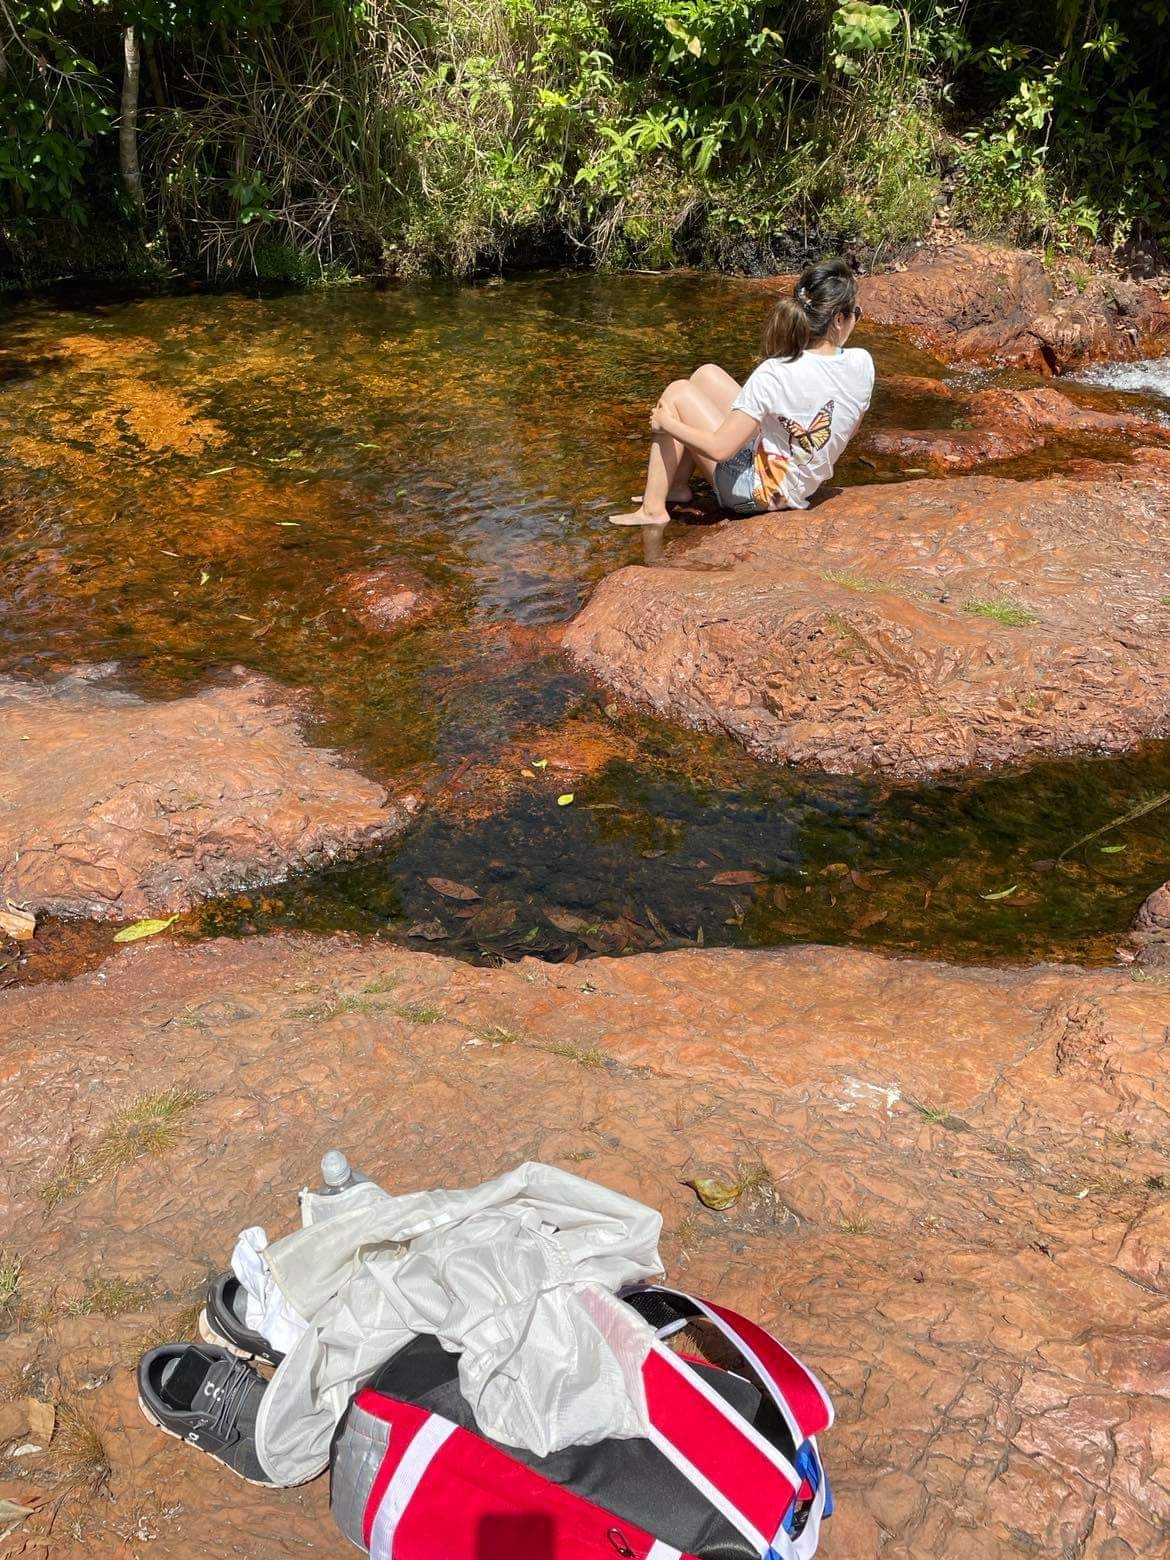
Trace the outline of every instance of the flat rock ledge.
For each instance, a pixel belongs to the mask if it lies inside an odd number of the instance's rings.
[[[0,896],[43,913],[124,919],[186,909],[204,897],[281,878],[290,871],[357,850],[401,831],[409,820],[408,806],[391,802],[383,787],[344,767],[336,755],[304,743],[295,713],[277,686],[257,677],[168,702],[148,702],[74,676],[50,687],[0,678],[0,749],[4,754],[5,781],[0,803]]]
[[[45,1538],[54,1557],[128,1553],[185,1557],[245,1555],[251,1560],[345,1551],[327,1512],[327,1480],[283,1492],[251,1488],[145,1424],[135,1402],[132,1363],[153,1342],[193,1335],[192,1303],[247,1224],[283,1234],[296,1223],[295,1195],[332,1144],[392,1190],[471,1184],[533,1157],[591,1176],[662,1209],[667,1270],[679,1282],[761,1318],[820,1374],[836,1402],[837,1424],[822,1440],[838,1506],[822,1545],[827,1560],[1005,1560],[1009,1556],[1164,1557],[1170,1546],[1170,1125],[1165,1084],[1168,978],[1158,972],[957,969],[824,948],[668,953],[553,967],[530,960],[491,971],[369,942],[279,937],[188,946],[141,945],[91,977],[0,996],[1,1205],[6,1243],[23,1261],[4,1339],[6,1379],[59,1404],[58,1425],[88,1424],[110,1469],[103,1498],[89,1499],[68,1443],[3,1463],[3,1493],[20,1504],[48,1497],[18,1537]],[[725,1212],[706,1210],[683,1182],[703,1172],[752,1184]],[[170,1130],[114,1153],[162,1097]]]
[[[979,477],[858,487],[830,495],[811,509],[725,524],[668,549],[663,566],[624,568],[603,580],[563,637],[567,652],[619,694],[685,724],[724,731],[761,758],[843,773],[873,770],[904,778],[1015,762],[1033,755],[1121,751],[1170,731],[1170,481],[1152,460],[1095,480],[1014,481]]]

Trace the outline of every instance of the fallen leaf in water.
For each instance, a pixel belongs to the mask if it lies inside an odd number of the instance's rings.
[[[543,770],[548,767],[548,759],[539,759],[531,761],[532,766],[534,769]]]
[[[119,943],[127,943],[155,935],[165,930],[178,920],[180,916],[176,914],[164,919],[143,919],[122,929],[114,935],[113,941]]]
[[[531,769],[527,768],[523,768],[520,772],[523,777],[528,778],[536,778],[535,772]]]
[[[453,910],[449,913],[455,918],[460,919],[469,919],[473,917],[477,914],[477,907],[473,906],[469,906],[457,910]]]
[[[15,941],[20,942],[31,940],[36,929],[36,919],[33,913],[17,907],[7,900],[4,907],[0,907],[0,931]]]
[[[206,473],[207,478],[231,472],[237,469],[234,465],[216,469],[210,472]]]
[[[486,904],[473,911],[472,929],[478,937],[495,935],[512,927],[517,920],[517,909],[515,905],[507,902],[498,902],[493,904]]]
[[[850,868],[849,873],[850,879],[855,887],[865,892],[872,892],[874,885],[864,877],[856,869]]]
[[[645,850],[641,852],[642,858],[650,860],[657,859],[667,854],[666,849],[655,849],[651,850]]]
[[[703,926],[700,924],[697,930],[695,940],[696,946],[703,947],[705,942]]]
[[[409,928],[406,934],[408,938],[419,938],[427,940],[440,940],[446,938],[448,934],[446,929],[441,922],[436,919],[432,919],[427,921],[416,923]]]
[[[664,940],[669,940],[671,935],[666,927],[663,923],[650,907],[646,905],[645,909],[648,922],[656,934]]]
[[[586,930],[592,923],[587,918],[571,911],[557,907],[546,907],[543,912],[546,918],[559,930],[572,934],[579,934]]]
[[[1017,892],[1018,886],[1016,883],[1002,890],[978,895],[980,898],[986,901],[995,901],[1004,899]]]
[[[460,883],[440,877],[430,877],[425,880],[433,890],[447,898],[463,901],[471,901],[480,899],[481,895],[474,889]]]
[[[574,793],[565,793],[557,797],[557,804],[562,807],[570,805],[575,799]]]
[[[734,1204],[742,1195],[745,1188],[740,1182],[729,1185],[709,1177],[695,1177],[681,1183],[694,1190],[700,1201],[707,1208],[718,1211],[725,1210]]]
[[[1127,848],[1124,844],[1113,844],[1099,847],[1101,853],[1110,854],[1116,854],[1124,852]]]
[[[201,587],[210,581],[211,576],[208,571],[201,571],[199,583]]]
[[[733,870],[717,874],[710,880],[713,885],[726,886],[736,886],[753,884],[764,881],[764,875],[760,872],[749,870]]]

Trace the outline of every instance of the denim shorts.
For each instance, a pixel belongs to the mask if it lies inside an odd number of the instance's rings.
[[[756,515],[765,512],[755,498],[755,440],[745,444],[737,454],[715,465],[713,487],[720,507],[740,516]]]

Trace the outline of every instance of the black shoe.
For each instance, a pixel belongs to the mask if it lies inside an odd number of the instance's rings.
[[[201,1449],[250,1483],[271,1485],[257,1457],[254,1436],[257,1413],[267,1383],[255,1369],[222,1349],[206,1345],[172,1344],[153,1349],[141,1358],[138,1368],[139,1403],[145,1417],[158,1428]]]
[[[282,1362],[284,1355],[273,1348],[261,1334],[248,1328],[245,1321],[247,1292],[231,1272],[216,1276],[209,1285],[204,1308],[199,1320],[199,1334],[205,1341],[244,1359],[258,1359],[275,1367]]]

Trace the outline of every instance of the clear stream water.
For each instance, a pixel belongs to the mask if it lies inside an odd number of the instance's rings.
[[[718,741],[621,711],[530,632],[569,618],[601,575],[640,556],[640,538],[604,523],[640,486],[648,407],[667,380],[709,358],[746,374],[769,297],[758,284],[713,277],[548,275],[464,287],[433,285],[256,297],[188,291],[150,297],[31,297],[0,305],[0,672],[45,679],[80,663],[113,663],[112,681],[153,698],[177,697],[243,664],[313,696],[312,740],[341,748],[367,773],[433,800],[407,837],[362,862],[207,906],[181,923],[183,936],[289,927],[357,929],[488,960],[532,951],[550,957],[688,942],[760,945],[810,938],[974,959],[1108,958],[1141,898],[1170,873],[1170,806],[1056,859],[1081,836],[1170,786],[1170,750],[1160,745],[1126,758],[1038,764],[1016,774],[907,786],[766,768]],[[330,589],[347,572],[385,563],[436,590],[442,609],[415,627],[389,633],[364,629]],[[880,370],[872,423],[918,427],[958,422],[956,404],[882,383],[891,374],[944,376],[935,360],[862,327]],[[1170,410],[1166,365],[1111,370],[1094,403]],[[47,927],[29,971],[71,967],[108,949],[111,928]],[[520,780],[520,767],[584,740],[603,756],[559,809],[555,779]],[[855,450],[837,472],[844,483],[892,480],[903,474]],[[1054,446],[1000,471],[1039,475],[1085,449]],[[480,901],[444,901],[426,882],[436,875],[474,887]],[[739,885],[712,882],[729,871],[753,876]]]

